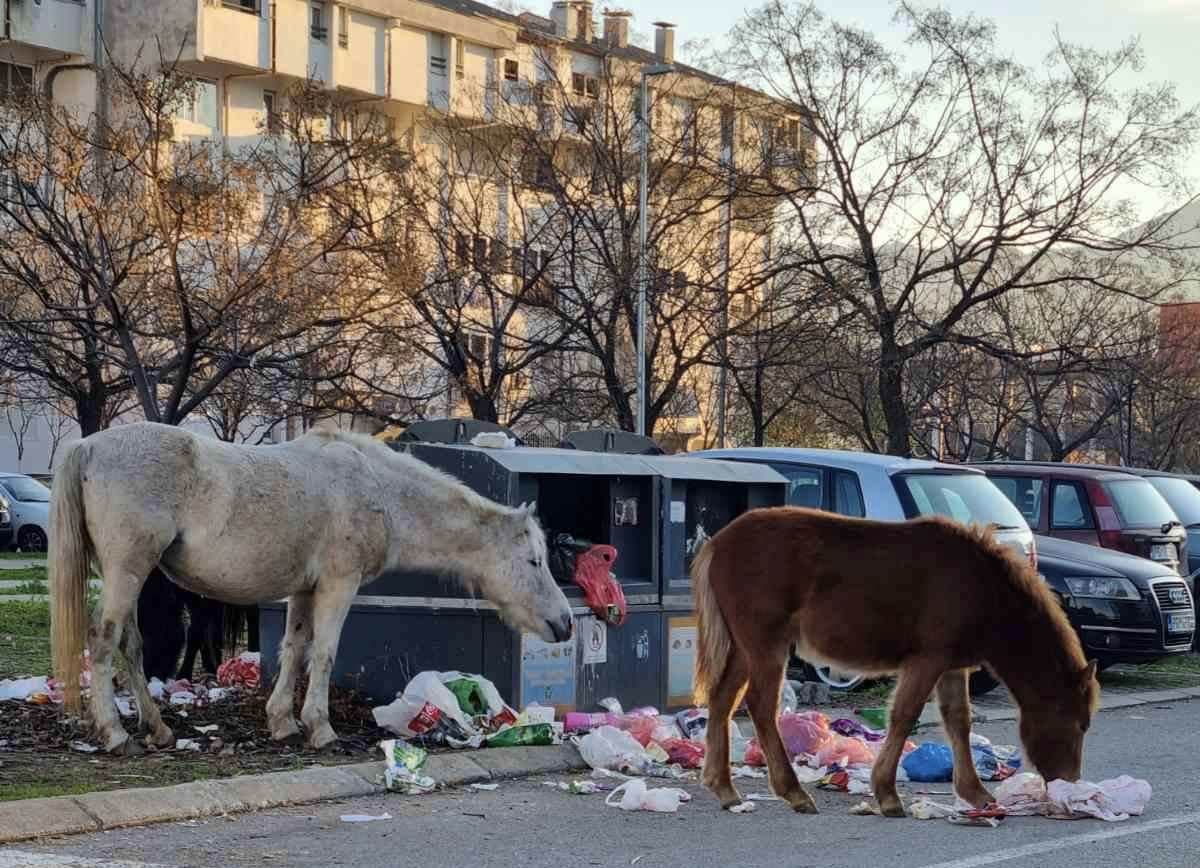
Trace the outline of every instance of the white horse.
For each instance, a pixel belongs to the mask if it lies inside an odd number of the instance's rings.
[[[104,579],[101,599],[89,633],[93,676],[91,710],[98,737],[110,753],[136,753],[141,749],[121,725],[113,699],[113,653],[118,646],[125,656],[142,726],[157,747],[175,743],[151,698],[143,673],[135,603],[149,572],[157,564],[181,587],[234,605],[289,598],[278,680],[266,706],[271,737],[282,740],[300,733],[292,710],[295,679],[310,641],[310,680],[301,715],[309,747],[320,748],[337,739],[328,719],[328,685],[342,626],[359,586],[391,568],[452,572],[496,605],[509,626],[557,643],[573,635],[570,605],[549,571],[545,537],[531,507],[508,508],[478,495],[453,478],[408,455],[362,436],[317,432],[283,445],[249,447],[204,438],[171,426],[140,422],[100,432],[72,445],[65,454],[51,496],[49,567],[55,670],[64,683],[68,712],[81,713],[79,683],[86,619],[86,584],[93,559]]]

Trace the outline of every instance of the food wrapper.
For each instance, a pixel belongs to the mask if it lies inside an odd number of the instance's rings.
[[[384,774],[386,788],[390,791],[412,794],[427,793],[435,788],[436,782],[430,777],[418,773],[429,755],[425,749],[410,744],[402,739],[383,740],[380,745],[385,757],[385,770]]]

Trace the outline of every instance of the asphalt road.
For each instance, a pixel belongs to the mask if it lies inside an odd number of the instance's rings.
[[[675,815],[626,813],[604,805],[602,796],[572,796],[545,786],[541,780],[504,783],[494,792],[462,790],[417,797],[371,797],[346,802],[90,835],[0,849],[0,868],[19,866],[206,866],[256,865],[305,866],[522,866],[554,868],[589,866],[764,866],[885,866],[889,868],[970,868],[1037,865],[1046,868],[1162,868],[1196,865],[1200,846],[1200,759],[1196,723],[1200,702],[1140,707],[1101,713],[1093,726],[1085,759],[1085,777],[1093,781],[1128,774],[1149,780],[1155,791],[1146,815],[1121,823],[1008,818],[996,829],[958,827],[942,821],[893,820],[848,815],[848,808],[862,798],[817,790],[820,816],[795,816],[782,802],[761,802],[753,815],[721,813],[714,799],[695,783],[686,786],[696,797]],[[996,743],[1015,743],[1015,723],[992,723],[976,727]],[[341,814],[384,814],[392,819],[360,824],[342,822]],[[950,801],[948,784],[907,786],[905,799],[917,789],[938,791],[937,800]],[[741,781],[743,793],[766,792],[765,781]]]

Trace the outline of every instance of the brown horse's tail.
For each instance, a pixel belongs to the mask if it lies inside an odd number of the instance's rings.
[[[74,443],[67,450],[52,485],[48,534],[48,561],[52,646],[55,676],[62,684],[65,708],[69,714],[81,713],[80,682],[87,616],[86,593],[90,564],[91,546],[86,527],[82,493],[82,465],[88,447],[83,443]]]
[[[695,662],[693,693],[694,702],[700,706],[708,705],[710,690],[723,675],[731,649],[731,639],[727,624],[713,593],[710,582],[710,568],[714,552],[714,542],[708,539],[702,545],[691,566],[691,581],[698,619],[698,644]]]

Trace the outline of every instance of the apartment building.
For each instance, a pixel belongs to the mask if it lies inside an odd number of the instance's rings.
[[[606,10],[598,27],[592,2],[555,0],[545,17],[528,13],[514,15],[472,0],[187,0],[2,0],[6,41],[0,41],[0,88],[43,88],[57,100],[89,112],[97,105],[92,65],[112,58],[123,64],[174,61],[197,80],[197,93],[173,126],[176,137],[199,137],[233,147],[269,132],[291,86],[313,79],[349,114],[359,110],[386,115],[395,134],[418,152],[439,146],[429,129],[452,122],[476,129],[532,122],[565,146],[601,111],[630,106],[642,68],[669,63],[674,72],[654,79],[653,113],[653,126],[676,131],[673,141],[687,155],[707,149],[717,166],[758,159],[769,144],[783,167],[803,166],[808,147],[798,112],[677,61],[674,26],[656,22],[653,51],[630,43],[630,15]],[[770,256],[770,237],[754,219],[771,208],[758,194],[708,214],[703,225],[679,228],[680,235],[711,236],[728,263]],[[522,269],[537,268],[545,253],[522,236],[530,230],[513,216],[535,212],[540,193],[536,182],[518,186],[499,184],[489,243],[514,254]],[[678,415],[662,426],[677,449],[711,438],[711,382],[691,383]],[[721,267],[708,266],[708,275],[676,273],[655,279],[709,280]],[[459,414],[464,409],[447,382],[447,401],[437,410]],[[0,467],[7,467],[5,450],[0,447]],[[510,326],[523,328],[520,316]]]

